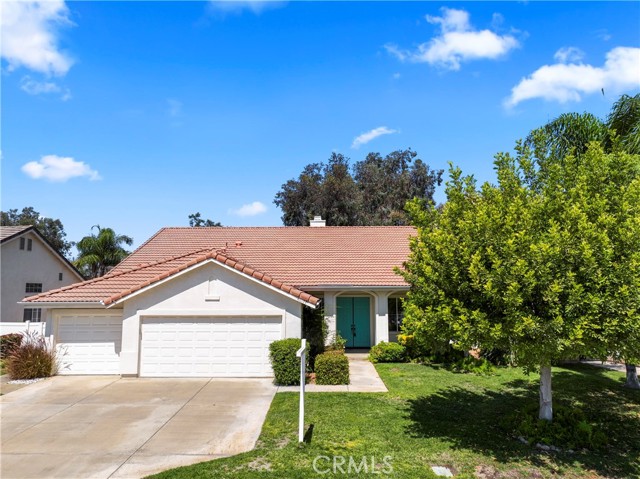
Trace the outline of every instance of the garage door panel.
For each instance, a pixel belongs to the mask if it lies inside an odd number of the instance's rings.
[[[281,338],[282,319],[273,317],[262,318],[144,318],[142,324],[140,376],[161,377],[269,377],[273,375],[268,356],[268,347],[271,342]]]
[[[118,374],[120,370],[120,357],[122,330],[122,320],[121,316],[105,315],[75,315],[58,317],[56,342],[61,364],[59,374]]]

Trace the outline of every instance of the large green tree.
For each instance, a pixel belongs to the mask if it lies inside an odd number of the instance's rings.
[[[627,361],[637,361],[640,330],[640,196],[639,157],[617,149],[608,154],[594,141],[581,156],[570,154],[555,162],[536,158],[531,148],[518,143],[516,155],[500,154],[496,156],[497,185],[486,183],[478,189],[473,179],[452,166],[446,190],[447,202],[440,208],[423,201],[411,201],[407,207],[418,234],[411,242],[411,254],[403,274],[411,286],[406,302],[405,330],[426,345],[434,347],[452,340],[455,347],[465,350],[474,347],[510,350],[517,365],[541,371],[539,418],[552,420],[551,364],[555,361],[583,354],[601,355],[608,348],[613,337],[630,356]]]
[[[330,226],[365,225],[401,225],[409,223],[404,207],[408,199],[417,198],[432,200],[435,187],[440,184],[442,171],[432,171],[411,149],[394,151],[383,158],[379,153],[369,153],[364,160],[357,162],[351,167],[348,157],[334,152],[326,163],[316,163],[307,165],[297,179],[288,180],[276,195],[274,202],[283,211],[282,220],[285,226],[306,226],[314,215],[321,215]]]
[[[219,222],[216,222],[212,220],[202,218],[200,212],[193,213],[188,216],[189,220],[189,227],[220,227],[223,225]]]
[[[51,245],[55,249],[63,256],[68,256],[72,244],[66,240],[66,234],[62,223],[59,219],[55,219],[41,216],[33,207],[25,207],[19,213],[18,209],[12,209],[0,212],[0,224],[3,226],[23,226],[30,225],[34,226]]]
[[[116,234],[114,230],[110,228],[102,228],[98,225],[91,227],[97,229],[97,234],[93,234],[83,237],[76,245],[78,252],[78,256],[74,263],[77,268],[88,278],[94,278],[102,276],[128,256],[129,252],[124,249],[123,245],[131,245],[134,241],[130,236]]]
[[[640,93],[634,96],[623,95],[616,101],[606,119],[602,120],[589,113],[566,113],[551,121],[542,127],[533,131],[527,139],[527,144],[533,148],[543,171],[548,164],[562,162],[570,152],[579,158],[586,152],[591,142],[598,142],[606,152],[621,150],[633,154],[640,154]],[[625,360],[631,355],[619,345],[625,343],[616,336],[625,336],[627,332],[620,330],[614,335],[610,334],[605,338],[600,338],[600,342],[607,345],[609,351],[602,356]],[[626,386],[631,388],[640,389],[635,363],[626,362],[627,377]]]

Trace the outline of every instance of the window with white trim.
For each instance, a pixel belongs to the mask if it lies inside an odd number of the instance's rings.
[[[404,315],[403,307],[401,298],[396,297],[388,298],[388,328],[390,332],[400,332]]]
[[[24,322],[28,321],[35,322],[41,322],[42,310],[41,308],[26,308],[25,310],[24,308],[23,320]]]

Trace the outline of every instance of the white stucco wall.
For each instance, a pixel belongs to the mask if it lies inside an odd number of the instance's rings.
[[[221,317],[234,316],[278,316],[283,318],[282,337],[301,337],[301,320],[302,304],[291,297],[274,290],[266,285],[216,263],[208,262],[192,270],[175,277],[147,291],[131,297],[123,302],[123,335],[121,355],[121,375],[138,375],[138,370],[141,321],[144,317],[166,316],[170,317],[189,316],[217,316]]]
[[[72,284],[81,280],[67,264],[48,248],[36,234],[27,232],[2,244],[0,254],[0,304],[0,320],[4,322],[19,322],[23,320],[23,313],[25,306],[16,304],[25,297],[36,293],[25,293],[26,283],[43,283],[43,292]],[[32,250],[28,251],[26,245],[24,250],[19,249],[20,237],[32,240]],[[42,322],[46,319],[47,312],[42,310]],[[59,281],[59,273],[63,273],[63,279]]]

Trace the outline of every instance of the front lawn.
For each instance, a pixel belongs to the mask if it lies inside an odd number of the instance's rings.
[[[410,364],[377,364],[377,368],[390,393],[307,393],[306,425],[314,425],[308,433],[309,442],[301,446],[297,444],[298,393],[278,393],[274,399],[255,450],[236,456],[167,471],[153,477],[161,479],[224,478],[286,478],[359,477],[432,478],[431,465],[448,466],[459,477],[487,479],[547,478],[619,478],[640,477],[640,393],[622,388],[624,374],[586,366],[554,368],[554,399],[555,403],[581,407],[593,421],[599,423],[609,438],[609,447],[603,452],[550,453],[538,451],[509,437],[500,424],[502,419],[513,411],[537,400],[538,375],[525,376],[520,369],[501,368],[493,377],[453,373],[443,368]],[[346,457],[343,471],[348,471],[349,455],[354,461],[351,474],[331,471],[333,455]],[[316,460],[317,472],[313,468],[314,458],[326,456]]]

